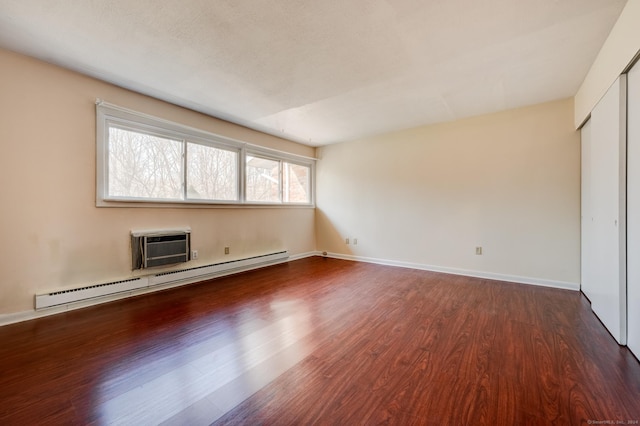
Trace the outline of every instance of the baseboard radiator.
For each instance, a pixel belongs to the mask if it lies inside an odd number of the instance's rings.
[[[128,279],[47,293],[35,296],[35,310],[63,305],[120,294],[124,296],[138,294],[143,290],[163,285],[177,285],[190,283],[252,269],[275,263],[286,261],[289,257],[288,251],[282,251],[246,258],[183,269],[164,272]]]

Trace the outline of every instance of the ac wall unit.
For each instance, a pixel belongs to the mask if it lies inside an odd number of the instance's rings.
[[[152,267],[168,265],[186,262],[190,260],[190,231],[178,230],[180,231],[158,231],[147,233],[137,233],[132,232],[131,236],[132,252],[132,265],[133,269],[143,269]]]

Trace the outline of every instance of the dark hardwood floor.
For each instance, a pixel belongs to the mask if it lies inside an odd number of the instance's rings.
[[[442,424],[465,425],[579,424],[637,424],[640,419],[640,364],[626,348],[619,347],[593,314],[586,299],[577,292],[315,257],[175,289],[12,325],[0,327],[0,425],[68,424],[185,425],[211,424],[274,425],[335,424]]]

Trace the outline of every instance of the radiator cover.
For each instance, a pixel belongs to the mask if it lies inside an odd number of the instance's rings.
[[[160,272],[140,277],[105,283],[89,285],[84,287],[56,291],[35,296],[35,310],[51,307],[64,305],[71,309],[74,303],[115,295],[119,298],[136,294],[154,287],[181,285],[230,274],[253,269],[289,260],[288,251],[283,251],[266,254],[179,270]]]

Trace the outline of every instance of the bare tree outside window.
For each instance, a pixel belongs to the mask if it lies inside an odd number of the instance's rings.
[[[246,195],[247,201],[262,202],[281,202],[280,191],[280,161],[247,155],[246,166]]]
[[[115,127],[109,127],[109,182],[108,191],[110,196],[120,197],[164,199],[181,199],[183,174],[182,167],[183,142],[147,134],[122,129]]]
[[[191,199],[232,201],[238,199],[238,153],[201,144],[187,143],[187,197]]]

